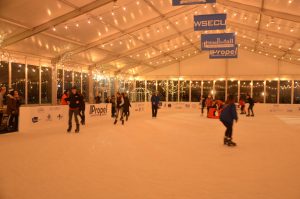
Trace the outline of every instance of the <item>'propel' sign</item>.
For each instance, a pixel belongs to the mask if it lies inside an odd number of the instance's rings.
[[[226,14],[210,14],[208,15],[198,15],[194,16],[194,29],[195,31],[212,30],[222,30],[226,29]]]
[[[201,34],[201,49],[204,50],[210,50],[226,48],[231,48],[235,47],[235,34],[233,33],[224,33],[220,34]]]
[[[107,115],[107,111],[108,111],[107,105],[103,106],[99,105],[90,105],[90,110],[89,114],[92,116],[103,116]]]
[[[209,53],[209,57],[210,59],[214,59],[231,58],[237,58],[238,56],[238,47],[236,44],[235,47],[231,48],[210,50]]]
[[[200,4],[212,3],[216,3],[216,0],[173,0],[172,3],[173,6],[187,5]]]

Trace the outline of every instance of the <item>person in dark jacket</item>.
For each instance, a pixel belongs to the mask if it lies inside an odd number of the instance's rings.
[[[85,100],[83,95],[80,91],[79,93],[80,97],[80,102],[79,115],[81,118],[81,124],[84,125],[85,125]]]
[[[200,101],[201,107],[201,114],[203,117],[205,106],[206,108],[206,98],[202,97]]]
[[[21,101],[19,96],[18,91],[14,91],[13,89],[9,89],[9,92],[7,96],[7,113],[9,116],[8,123],[8,127],[9,131],[18,131],[19,110],[20,104],[21,106]]]
[[[124,93],[124,100],[123,113],[126,119],[127,122],[129,117],[130,113],[130,110],[129,110],[131,106],[131,104],[127,93]]]
[[[221,111],[220,120],[223,123],[226,128],[224,140],[224,144],[230,146],[236,146],[236,142],[235,144],[232,140],[233,124],[234,119],[237,123],[238,119],[235,103],[235,97],[232,95],[230,95],[222,112]]]
[[[72,128],[72,118],[74,114],[76,125],[75,133],[79,133],[79,126],[80,126],[78,118],[79,112],[81,101],[81,97],[77,92],[77,91],[76,87],[72,87],[70,96],[69,97],[65,99],[69,104],[69,120],[68,122],[69,126],[67,130],[67,132],[71,132]]]
[[[124,125],[123,110],[124,103],[124,99],[122,95],[119,93],[117,93],[116,106],[116,112],[114,124],[117,124],[119,114],[120,116],[120,120],[122,121],[122,125]]]
[[[159,105],[159,98],[158,93],[153,93],[151,98],[152,110],[152,118],[156,118],[157,116],[158,109]]]
[[[111,106],[111,117],[114,118],[116,113],[116,100],[114,95],[113,95],[110,100]]]
[[[247,95],[247,99],[246,97],[247,101],[248,104],[249,102],[248,110],[248,114],[245,116],[249,117],[250,116],[250,112],[251,112],[251,116],[254,117],[254,113],[253,108],[255,104],[255,102],[253,98],[252,99],[250,95]]]

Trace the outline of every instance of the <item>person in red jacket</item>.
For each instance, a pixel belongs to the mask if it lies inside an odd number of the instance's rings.
[[[246,104],[244,100],[244,99],[241,98],[239,101],[239,104],[241,112],[240,114],[246,114],[245,108],[245,104]]]
[[[63,95],[61,99],[61,105],[68,105],[68,102],[66,100],[69,96],[69,91],[66,90]]]
[[[212,95],[208,95],[208,96],[205,102],[207,109],[207,117],[209,114],[210,107],[211,109],[213,105],[213,100],[211,96]]]

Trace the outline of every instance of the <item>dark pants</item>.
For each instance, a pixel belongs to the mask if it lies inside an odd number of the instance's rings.
[[[203,115],[204,114],[204,110],[205,106],[202,106],[201,109],[201,114]]]
[[[225,135],[225,137],[232,138],[233,127],[233,123],[229,123],[229,122],[222,121],[222,122],[226,128]]]
[[[254,105],[255,104],[250,104],[248,108],[248,115],[250,115],[250,110],[251,112],[251,114],[254,115],[253,109]]]
[[[118,107],[115,115],[116,120],[118,120],[119,114],[120,116],[120,120],[123,121],[124,120],[123,117],[123,107],[120,107],[119,109]]]
[[[18,131],[18,123],[19,115],[17,114],[10,114],[9,116],[8,123],[8,127],[13,129],[14,130]]]
[[[79,115],[81,118],[81,122],[84,123],[85,123],[85,110],[79,110]]]
[[[152,105],[152,117],[157,117],[158,107],[157,105]]]
[[[124,109],[123,114],[124,115],[127,120],[130,114],[129,109],[125,108],[127,109]]]
[[[245,113],[245,105],[241,105],[241,113]]]
[[[0,112],[0,127],[2,124],[3,113],[1,112]]]
[[[79,110],[77,109],[75,110],[69,110],[69,127],[72,127],[72,120],[73,114],[74,114],[76,125],[77,126],[79,126],[79,119],[78,121]]]
[[[207,115],[208,117],[210,108],[213,108],[209,106],[207,106]]]
[[[116,107],[113,107],[112,105],[111,112],[111,117],[115,117],[116,111]]]

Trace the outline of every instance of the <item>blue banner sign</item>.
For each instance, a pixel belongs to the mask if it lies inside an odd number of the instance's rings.
[[[194,16],[194,29],[195,31],[212,30],[222,30],[226,29],[226,14],[210,14],[208,15],[198,15]]]
[[[173,6],[188,5],[201,4],[212,3],[216,3],[216,0],[172,0],[172,4]]]
[[[211,50],[223,48],[230,48],[235,47],[235,34],[233,33],[223,33],[219,34],[201,34],[201,49],[204,50]]]
[[[209,57],[210,59],[214,59],[231,58],[237,58],[238,56],[238,47],[236,44],[235,47],[234,47],[219,49],[210,50],[209,53]]]

